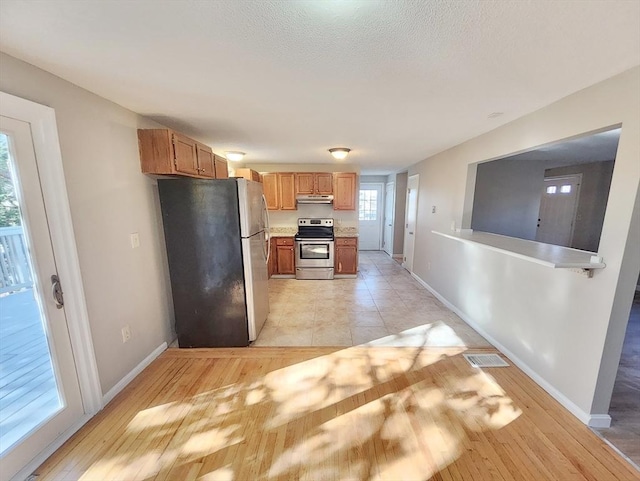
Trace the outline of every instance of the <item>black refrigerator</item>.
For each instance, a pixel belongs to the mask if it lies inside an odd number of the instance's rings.
[[[267,261],[269,255],[267,238],[268,218],[261,184],[243,179],[225,179],[215,180],[180,178],[158,179],[158,185],[174,308],[176,333],[180,347],[244,347],[256,338],[269,313]]]

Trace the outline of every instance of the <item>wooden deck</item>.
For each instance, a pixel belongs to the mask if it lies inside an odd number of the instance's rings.
[[[0,299],[0,453],[57,410],[60,406],[46,338],[40,319],[38,308],[30,288],[20,292],[2,295]]]
[[[252,347],[242,349],[168,350],[36,471],[39,480],[260,480],[372,480],[543,481],[623,481],[640,480],[640,475],[602,440],[570,414],[516,367],[472,369],[462,356],[467,347],[434,348],[370,347],[328,348],[290,348]]]

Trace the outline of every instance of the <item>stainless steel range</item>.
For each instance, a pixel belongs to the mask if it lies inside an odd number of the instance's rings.
[[[295,237],[295,247],[296,279],[334,279],[334,220],[331,218],[300,218],[298,221],[298,231]]]

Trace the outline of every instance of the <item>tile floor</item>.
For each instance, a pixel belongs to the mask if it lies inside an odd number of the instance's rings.
[[[269,283],[270,295],[270,315],[253,346],[348,346],[366,344],[397,346],[451,346],[490,347],[489,343],[425,289],[403,268],[382,251],[360,252],[358,277],[354,279],[317,280],[271,279]]]

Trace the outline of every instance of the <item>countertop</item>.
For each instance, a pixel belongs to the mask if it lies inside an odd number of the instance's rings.
[[[270,237],[290,237],[294,236],[297,232],[297,228],[291,227],[271,227],[270,232]],[[358,229],[354,227],[336,227],[334,230],[335,237],[358,237]]]

